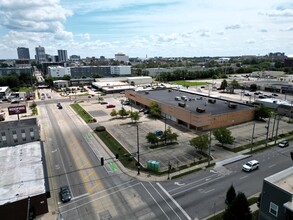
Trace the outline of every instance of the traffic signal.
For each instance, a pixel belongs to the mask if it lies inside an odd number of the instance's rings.
[[[102,156],[100,160],[101,162],[101,166],[104,166],[104,158]]]
[[[119,159],[119,154],[116,154],[115,158],[118,159]]]

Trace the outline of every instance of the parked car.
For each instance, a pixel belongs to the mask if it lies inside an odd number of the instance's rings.
[[[145,108],[141,108],[140,110],[139,108],[139,112],[144,112],[145,110]]]
[[[251,96],[251,94],[249,93],[244,93],[244,96]]]
[[[63,203],[69,202],[71,199],[72,198],[70,190],[68,186],[64,186],[60,187],[60,193],[59,191],[60,195],[60,198]]]
[[[105,107],[108,108],[114,108],[117,107],[113,104],[109,104]]]
[[[257,160],[254,160],[250,161],[246,163],[242,166],[242,170],[249,172],[251,171],[259,168],[259,162]]]
[[[142,112],[145,114],[149,114],[149,109],[146,109]]]
[[[18,99],[12,99],[11,102],[11,104],[18,103],[21,101]]]
[[[265,99],[267,97],[263,96],[260,96],[257,98],[261,99]]]
[[[58,102],[57,105],[58,109],[62,109],[63,108],[61,104],[61,103]]]
[[[122,105],[130,105],[130,102],[128,101],[124,101],[123,100]]]
[[[156,134],[158,140],[162,140],[163,138],[163,134],[164,134],[162,130],[157,130],[153,133]]]
[[[108,102],[104,101],[100,102],[101,105],[105,105],[109,103]]]
[[[279,95],[274,93],[271,95],[277,97]]]
[[[289,146],[289,142],[285,140],[282,141],[277,145],[282,148],[287,147]]]

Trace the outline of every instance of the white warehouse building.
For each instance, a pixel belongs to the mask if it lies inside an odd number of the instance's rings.
[[[62,77],[66,75],[70,75],[71,77],[71,72],[70,67],[53,66],[52,66],[49,66],[48,69],[48,75],[52,77]]]
[[[140,76],[138,77],[128,77],[127,80],[129,84],[134,83],[136,85],[138,85],[151,84],[153,81],[152,77],[148,76]]]

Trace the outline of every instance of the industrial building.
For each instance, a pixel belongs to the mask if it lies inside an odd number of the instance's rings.
[[[204,131],[221,127],[230,126],[254,120],[254,107],[245,104],[202,95],[187,91],[171,89],[156,89],[158,90],[142,91],[131,91],[129,90],[125,92],[125,96],[133,103],[145,107],[149,106],[151,101],[155,101],[160,106],[162,117],[163,117],[176,123],[198,131]]]
[[[50,194],[46,169],[45,157],[42,142],[37,141],[11,147],[0,148],[0,169],[1,173],[0,184],[0,211],[2,220],[19,219],[32,219],[37,216],[48,212],[47,198],[49,198]]]
[[[259,213],[259,220],[266,220],[271,219],[276,220],[293,219],[293,190],[292,186],[293,180],[293,166],[287,169],[268,177],[264,179],[263,184],[261,195],[261,199]]]
[[[30,67],[14,67],[0,68],[0,76],[6,76],[12,73],[16,73],[16,74],[20,75],[20,73],[27,73],[31,75],[32,75],[32,67],[28,66]]]

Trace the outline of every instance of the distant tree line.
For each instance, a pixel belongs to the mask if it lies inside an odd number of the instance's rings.
[[[19,91],[20,87],[29,87],[33,85],[35,81],[35,80],[30,73],[21,73],[18,75],[17,73],[13,72],[8,75],[0,77],[0,86],[7,86],[13,91]]]

